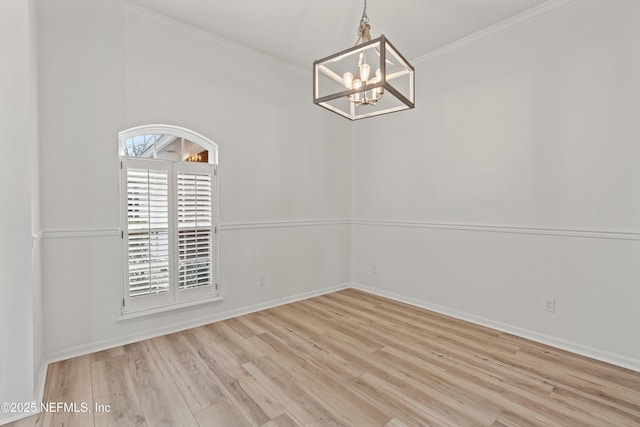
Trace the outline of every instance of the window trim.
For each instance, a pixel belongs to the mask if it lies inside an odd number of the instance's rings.
[[[121,286],[120,319],[136,318],[147,315],[151,315],[222,300],[219,272],[219,199],[218,162],[218,145],[204,136],[188,129],[176,126],[163,124],[152,124],[135,127],[119,132],[119,147],[120,177],[119,181],[120,195],[120,221],[122,260],[123,273]],[[214,184],[212,190],[215,203],[212,212],[214,218],[212,226],[216,231],[214,235],[213,250],[214,251],[212,285],[217,291],[205,296],[185,299],[179,297],[178,282],[173,280],[173,275],[177,275],[177,271],[174,266],[177,262],[177,257],[171,256],[170,262],[172,266],[170,295],[174,295],[169,303],[155,304],[143,304],[138,308],[129,308],[125,307],[125,301],[129,299],[127,291],[128,278],[127,273],[127,265],[129,261],[125,247],[126,240],[124,235],[128,228],[127,210],[126,165],[127,159],[136,160],[144,160],[133,157],[124,156],[124,142],[128,139],[136,136],[150,134],[163,134],[187,139],[199,145],[208,151],[208,164],[213,167]],[[176,167],[172,164],[189,163],[166,160],[143,159],[150,162],[169,163],[169,179],[171,183],[177,175]],[[176,210],[178,205],[173,205],[170,210]],[[152,299],[154,295],[142,297]]]

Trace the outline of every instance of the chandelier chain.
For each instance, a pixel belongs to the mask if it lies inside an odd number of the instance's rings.
[[[362,14],[360,23],[363,24],[367,24],[369,21],[369,19],[366,12],[367,6],[367,0],[364,0],[364,5],[363,12]]]
[[[363,11],[357,33],[358,37],[355,44],[356,45],[367,42],[371,40],[370,31],[369,19],[366,12],[367,6],[367,0],[364,0],[364,4]]]

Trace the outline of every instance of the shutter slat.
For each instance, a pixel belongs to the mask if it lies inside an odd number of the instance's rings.
[[[179,172],[177,178],[178,244],[179,266],[179,288],[184,289],[212,285],[212,256],[213,252],[212,231],[212,220],[213,216],[212,201],[212,174]]]
[[[170,283],[169,260],[169,228],[168,224],[169,214],[169,184],[167,171],[129,168],[127,172],[127,196],[129,279],[129,296],[133,297],[168,292]]]

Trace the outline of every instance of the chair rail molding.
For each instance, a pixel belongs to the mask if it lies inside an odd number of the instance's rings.
[[[290,220],[259,221],[247,222],[219,223],[220,231],[229,231],[255,229],[303,227],[333,226],[340,225],[351,225],[351,220],[347,218],[338,218],[336,219],[312,219]],[[97,227],[95,228],[61,229],[45,229],[38,233],[37,240],[46,239],[92,238],[101,237],[120,237],[121,231],[120,227]],[[33,238],[35,241],[36,237],[34,234]]]
[[[418,228],[427,229],[454,230],[476,232],[506,233],[536,235],[556,236],[580,238],[606,239],[623,240],[640,240],[640,232],[630,231],[599,230],[593,229],[549,228],[543,227],[500,225],[472,224],[473,223],[442,223],[417,221],[389,220],[355,219],[350,222],[355,225],[390,227]]]

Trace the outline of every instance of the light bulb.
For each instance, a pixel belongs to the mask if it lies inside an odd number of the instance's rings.
[[[364,63],[359,66],[359,75],[361,80],[365,82],[368,80],[370,72],[370,67],[368,64]]]
[[[368,95],[369,99],[375,100],[377,92],[377,88],[374,88],[370,90]],[[376,84],[378,81],[377,77],[373,77],[370,81],[366,82],[369,84]]]
[[[354,89],[358,89],[362,86],[362,82],[360,79],[356,79],[353,81],[353,85]],[[356,93],[355,96],[355,102],[360,101],[360,97],[361,95],[360,93]]]
[[[379,99],[382,95],[383,91],[383,88],[381,87],[377,87],[379,88],[374,89],[374,97],[375,99]],[[377,69],[375,73],[377,83],[382,81],[382,75],[380,69]]]
[[[352,83],[353,85],[353,74],[350,72],[346,72],[343,76],[343,82],[346,89],[349,90],[353,88]]]

